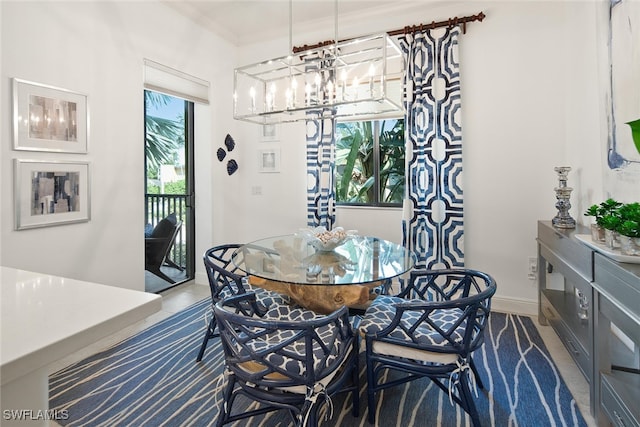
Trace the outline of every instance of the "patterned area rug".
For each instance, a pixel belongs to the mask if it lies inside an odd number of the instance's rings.
[[[67,410],[69,418],[59,423],[66,426],[215,426],[220,401],[224,358],[218,339],[211,340],[202,363],[195,362],[205,328],[205,315],[210,303],[205,300],[106,350],[57,372],[50,377],[50,409]],[[492,313],[484,346],[474,354],[474,359],[486,388],[478,391],[476,402],[483,426],[586,426],[585,422],[574,400],[553,363],[530,317]],[[448,395],[425,379],[386,390],[377,396],[376,426],[465,426],[471,423],[464,411],[450,404]],[[362,353],[360,418],[351,417],[349,398],[338,395],[333,398],[333,416],[327,420],[322,417],[321,426],[367,426],[365,357]],[[272,413],[249,421],[241,421],[232,425],[288,426],[290,421],[285,413]],[[248,406],[254,402],[243,401]]]

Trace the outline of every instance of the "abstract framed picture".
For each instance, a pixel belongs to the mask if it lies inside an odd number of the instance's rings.
[[[68,90],[26,81],[14,77],[13,82],[13,130],[14,150],[21,150],[72,153],[87,153],[88,145],[88,132],[89,120],[87,96]]]
[[[14,159],[14,183],[15,229],[18,230],[90,221],[90,212],[89,162],[48,161],[26,160]]]
[[[609,38],[608,42],[610,63],[610,90],[611,108],[608,115],[609,134],[608,149],[608,164],[611,169],[619,169],[631,167],[640,171],[640,17],[640,2],[629,0],[610,0],[609,23]]]
[[[262,149],[258,151],[258,161],[259,171],[263,173],[273,173],[280,172],[280,151],[277,149]]]

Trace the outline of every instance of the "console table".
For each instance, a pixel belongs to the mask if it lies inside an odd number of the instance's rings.
[[[637,397],[640,392],[640,264],[618,262],[581,241],[589,234],[589,229],[581,226],[571,230],[555,229],[550,221],[538,221],[539,304],[539,323],[553,327],[590,385],[590,408],[599,425],[640,426],[640,410],[637,404]]]
[[[57,417],[64,418],[64,414],[53,414],[48,411],[48,365],[129,325],[145,318],[161,308],[161,297],[153,294],[10,268],[0,266],[1,304],[1,336],[0,361],[2,426],[17,426],[48,425],[48,421]]]

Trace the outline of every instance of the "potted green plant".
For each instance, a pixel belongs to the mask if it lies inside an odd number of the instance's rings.
[[[585,211],[584,216],[590,216],[594,217],[594,223],[590,225],[591,231],[592,240],[596,242],[605,242],[605,233],[604,228],[602,225],[602,221],[604,214],[604,210],[599,204],[594,204]]]
[[[621,223],[620,208],[623,204],[611,198],[610,198],[600,204],[602,211],[601,225],[605,230],[605,244],[612,249],[616,247],[618,230]]]
[[[622,254],[627,255],[640,255],[640,203],[636,202],[623,205],[619,208],[620,218],[620,223],[617,228]]]

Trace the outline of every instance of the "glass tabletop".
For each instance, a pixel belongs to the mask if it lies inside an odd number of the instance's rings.
[[[365,284],[393,278],[410,270],[415,265],[415,256],[402,246],[379,238],[363,236],[352,236],[343,244],[330,251],[321,251],[308,244],[304,237],[293,234],[266,238],[249,243],[236,250],[232,257],[232,263],[247,274],[270,280],[295,284],[322,285],[334,285]]]

